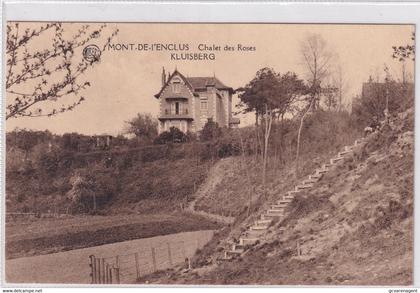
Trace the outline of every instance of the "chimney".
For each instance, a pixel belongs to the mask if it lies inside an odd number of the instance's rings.
[[[162,88],[166,83],[166,76],[164,66],[162,69]]]

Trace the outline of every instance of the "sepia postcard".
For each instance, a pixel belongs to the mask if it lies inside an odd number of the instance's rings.
[[[4,26],[5,155],[4,274],[6,284],[161,285],[240,285],[405,286],[413,284],[414,216],[414,154],[415,24],[343,24],[116,22],[53,22],[7,21]]]

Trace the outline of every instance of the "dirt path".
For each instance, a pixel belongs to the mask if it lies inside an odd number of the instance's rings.
[[[134,240],[74,250],[52,254],[6,260],[6,281],[9,283],[42,283],[85,284],[90,283],[89,255],[93,254],[97,257],[107,257],[119,254],[126,254],[148,250],[163,243],[178,243],[183,240],[186,245],[185,255],[188,257],[193,256],[198,245],[200,249],[211,237],[214,231],[206,230],[207,231],[186,232],[162,236]]]

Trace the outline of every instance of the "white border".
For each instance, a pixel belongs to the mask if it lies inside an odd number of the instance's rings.
[[[184,22],[267,23],[359,23],[420,24],[420,2],[416,1],[396,2],[347,2],[258,2],[242,1],[216,2],[204,1],[198,2],[178,1],[162,1],[158,2],[144,1],[48,1],[15,1],[1,0],[2,30],[2,48],[4,53],[4,25],[6,20],[27,21],[118,22]],[[414,284],[420,287],[420,259],[415,244],[414,259]],[[2,86],[1,113],[1,134],[0,149],[4,151],[4,90]],[[2,233],[2,243],[4,243],[4,204],[5,180],[3,175],[1,181],[1,187],[2,224],[0,228]],[[420,165],[416,151],[415,154],[415,195],[420,189],[419,177],[417,170]],[[416,244],[420,243],[420,226],[415,224],[414,233],[414,240]],[[4,163],[5,155],[3,151],[1,157],[1,173],[5,174]],[[418,209],[415,203],[414,224],[419,220]],[[420,84],[420,75],[415,74],[416,86]],[[419,121],[415,118],[415,129],[417,130],[420,125]],[[4,81],[4,69],[2,65],[2,77],[1,86]],[[416,105],[419,98],[417,86],[416,87]],[[415,46],[419,47],[420,38],[417,37]],[[4,285],[4,269],[0,285]],[[418,65],[420,59],[416,59],[416,69]],[[416,146],[418,143],[417,134],[415,138]],[[1,255],[4,256],[4,244]],[[16,285],[15,287],[28,287]],[[79,286],[66,286],[71,287],[81,287]],[[1,60],[3,65],[3,54]]]
[[[244,1],[215,2],[209,1],[199,1],[195,2],[185,1],[101,1],[12,1],[4,0],[4,13],[7,20],[32,21],[71,21],[126,22],[242,22],[307,23],[352,23],[356,22],[369,23],[418,23],[420,13],[420,4],[413,1],[405,2],[319,2],[280,2],[264,1],[260,2]]]

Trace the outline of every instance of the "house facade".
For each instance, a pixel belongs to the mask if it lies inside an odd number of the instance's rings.
[[[186,77],[176,70],[171,74],[166,75],[164,68],[162,71],[162,87],[158,94],[155,95],[159,102],[159,133],[167,131],[172,127],[176,127],[185,133],[200,131],[210,118],[222,127],[235,127],[239,122],[238,118],[232,118],[232,95],[234,91],[232,88],[225,85],[215,77]]]

